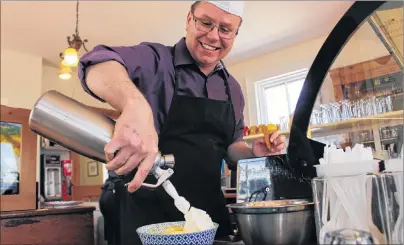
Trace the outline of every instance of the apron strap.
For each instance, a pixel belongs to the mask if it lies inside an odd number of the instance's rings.
[[[121,222],[120,218],[121,214],[121,198],[123,198],[124,193],[125,189],[123,180],[119,178],[115,177],[110,177],[101,188],[104,190],[103,198],[107,200],[104,200],[105,203],[110,198],[114,199],[113,200],[112,205],[105,208],[104,212],[104,232],[105,240],[107,240],[109,244],[121,244],[121,239],[120,235],[121,227]]]

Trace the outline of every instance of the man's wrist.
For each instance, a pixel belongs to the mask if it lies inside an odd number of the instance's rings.
[[[228,152],[229,157],[232,161],[237,163],[239,160],[244,159],[255,157],[255,156],[252,149],[248,145],[245,141],[239,141],[234,143],[229,147]]]
[[[122,82],[125,84],[123,90],[125,91],[123,95],[124,96],[123,101],[122,107],[123,109],[130,108],[148,106],[148,102],[147,101],[143,95],[132,82],[133,81],[127,80],[129,81]]]

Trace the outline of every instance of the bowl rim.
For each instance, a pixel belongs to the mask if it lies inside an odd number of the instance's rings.
[[[234,214],[261,214],[282,213],[286,213],[302,211],[314,211],[314,202],[310,199],[283,199],[281,200],[271,200],[252,202],[247,202],[235,203],[226,205],[226,207],[230,208]],[[282,202],[286,202],[285,204],[276,206],[251,206],[252,204],[257,203],[269,203],[271,202],[277,203]]]
[[[169,222],[163,222],[146,225],[140,227],[136,229],[136,233],[137,232],[139,236],[142,235],[146,235],[156,237],[178,236],[189,236],[187,235],[202,233],[207,232],[213,230],[217,230],[219,226],[219,224],[215,222],[213,222],[214,226],[214,228],[201,231],[182,234],[160,234],[144,232],[145,231],[142,232],[141,230],[145,230],[148,228],[150,228],[157,225],[161,225],[165,224],[170,225],[170,224],[175,225],[185,224],[185,221],[173,221]]]

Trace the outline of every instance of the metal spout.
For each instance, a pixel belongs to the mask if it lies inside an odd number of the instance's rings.
[[[162,156],[163,159],[162,168],[169,168],[173,169],[175,165],[175,160],[173,155],[171,154],[166,155]]]

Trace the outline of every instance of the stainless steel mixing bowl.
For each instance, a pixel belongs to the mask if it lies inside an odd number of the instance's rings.
[[[246,245],[258,245],[281,244],[311,244],[316,242],[316,237],[314,213],[314,206],[312,202],[308,200],[302,200],[277,200],[257,202],[236,203],[227,205],[232,211],[235,216],[237,225],[242,239]]]

